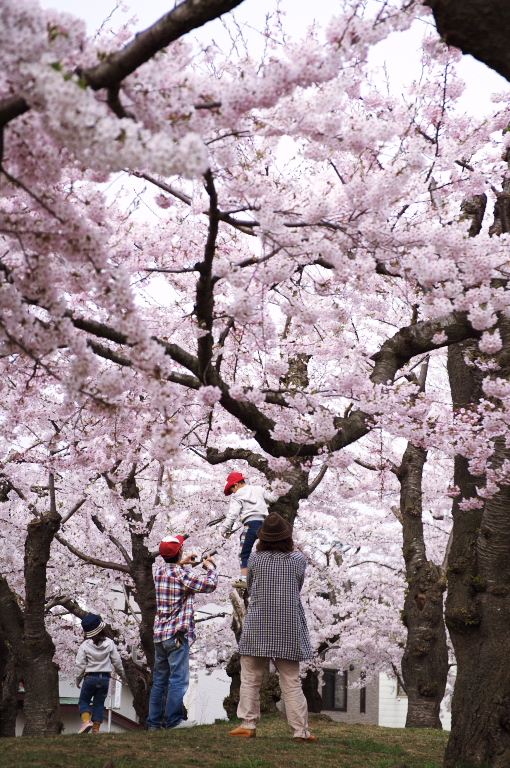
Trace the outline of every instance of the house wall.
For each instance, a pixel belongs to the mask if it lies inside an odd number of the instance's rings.
[[[381,673],[378,680],[379,698],[379,718],[378,725],[387,727],[398,728],[405,727],[405,723],[407,715],[407,696],[397,696],[397,684],[395,678],[390,678],[387,674]]]
[[[359,683],[360,673],[360,669],[356,668],[353,670],[348,670],[347,685],[348,685],[347,698],[347,711],[328,710],[324,709],[323,712],[331,717],[334,721],[355,724],[370,724],[374,725],[378,724],[379,712],[379,705],[378,682],[377,678],[366,681],[366,713],[360,713],[360,687],[351,688],[352,685]]]
[[[389,727],[399,728],[404,727],[407,715],[407,706],[408,704],[406,696],[397,696],[397,685],[395,679],[381,673],[379,677],[379,725]],[[440,719],[444,730],[451,730],[451,712],[447,711],[443,703],[441,707]]]
[[[194,677],[190,682],[190,687],[184,701],[186,707],[188,711],[188,720],[195,720],[200,724],[214,723],[216,719],[226,719],[227,715],[223,707],[223,700],[230,692],[230,679],[224,670],[216,670],[209,674],[204,670],[200,670],[194,673]]]

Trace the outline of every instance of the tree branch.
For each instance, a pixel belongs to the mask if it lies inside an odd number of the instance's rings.
[[[88,498],[84,497],[75,504],[67,514],[62,519],[61,523],[61,527],[77,512],[86,501],[87,499]]]
[[[206,621],[221,617],[231,616],[231,614],[226,612],[222,612],[220,613],[197,619],[195,619],[195,624],[205,621]]]
[[[88,85],[95,90],[114,87],[157,53],[187,33],[228,12],[239,5],[243,0],[185,0],[143,32],[137,34],[134,39],[121,50],[109,56],[97,66],[80,74]]]
[[[88,70],[77,70],[81,78],[93,90],[118,88],[122,81],[161,50],[185,34],[230,11],[241,4],[242,0],[185,0],[143,32],[137,34],[134,39],[122,49],[110,55],[98,65]],[[13,96],[0,101],[0,126],[5,125],[13,119],[28,111],[30,107],[23,97]]]
[[[247,461],[248,465],[266,475],[268,468],[268,462],[264,457],[249,450],[240,448],[228,448],[223,451],[210,447],[208,447],[204,458],[212,465],[220,464],[230,460],[242,460]]]
[[[91,557],[75,547],[63,537],[59,534],[55,534],[55,538],[70,551],[80,559],[88,564],[107,569],[120,571],[129,574],[130,570],[128,566]]]
[[[217,194],[212,173],[209,169],[205,174],[206,188],[210,200],[209,215],[209,228],[204,255],[204,259],[199,265],[199,278],[197,282],[194,312],[199,327],[202,332],[197,343],[197,355],[199,367],[199,377],[205,384],[207,371],[211,364],[214,340],[212,335],[214,306],[214,287],[215,281],[212,275],[212,268],[219,228],[219,215]]]
[[[379,566],[384,567],[393,571],[397,572],[400,570],[396,568],[387,564],[376,561],[369,560],[365,560],[354,564],[352,564],[347,567],[352,568],[353,568],[363,564],[375,564]]]
[[[464,54],[470,54],[510,81],[510,53],[508,49],[508,41],[510,34],[510,7],[507,0],[426,0],[425,4],[432,9],[438,32],[447,45],[460,48]]]
[[[120,541],[120,540],[113,535],[106,533],[108,538],[119,550],[123,556],[128,566],[131,567],[132,565],[132,559],[124,546]],[[94,523],[98,529],[101,533],[105,533],[106,531],[105,527],[96,515],[92,515],[91,518]]]
[[[307,496],[309,496],[313,493],[320,483],[324,477],[328,469],[328,464],[323,464],[320,470],[312,482],[308,486]]]
[[[53,607],[61,606],[67,609],[65,610],[81,619],[83,619],[88,613],[88,611],[80,607],[78,603],[74,599],[69,596],[61,595],[57,595],[48,602],[45,607],[45,612],[48,614]]]
[[[131,171],[132,175],[145,180],[178,199],[187,205],[191,207],[192,198],[171,185],[164,182],[145,172]],[[253,228],[259,224],[250,220],[242,221],[236,219],[229,214],[218,210],[218,219],[223,222],[228,224],[242,233],[253,236],[255,235]],[[196,266],[187,271],[196,271]],[[156,270],[159,271],[171,271],[169,270]],[[256,262],[256,257],[253,258]]]

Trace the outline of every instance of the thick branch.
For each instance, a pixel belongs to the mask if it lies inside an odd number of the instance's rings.
[[[117,537],[111,534],[106,534],[108,538],[119,550],[123,556],[128,566],[132,566],[132,560],[129,554],[124,546]],[[105,533],[106,529],[102,523],[96,515],[92,515],[91,518],[94,523],[98,529],[101,533]]]
[[[395,373],[415,356],[471,338],[478,338],[480,333],[474,330],[468,320],[466,313],[452,313],[452,315],[440,320],[422,322],[413,324],[402,329],[384,343],[376,354],[371,357],[375,364],[371,377],[372,383],[385,384],[393,381]],[[443,342],[435,342],[432,337],[443,332],[447,339]]]
[[[223,451],[220,451],[214,448],[208,447],[204,458],[212,465],[220,464],[230,460],[244,460],[253,468],[266,475],[268,468],[267,460],[258,454],[252,452],[252,451],[240,448],[228,448]]]
[[[510,5],[507,0],[425,0],[425,4],[432,9],[438,31],[447,45],[454,46],[461,49],[463,53],[470,54],[484,63],[510,81],[510,53],[508,42],[510,35]]]
[[[72,545],[72,544],[65,539],[59,534],[55,534],[55,538],[63,545],[67,548],[80,559],[88,564],[107,569],[120,571],[126,573],[130,573],[130,569],[125,565],[107,561],[92,557],[86,554]]]
[[[66,608],[66,611],[82,619],[90,612],[80,607],[78,603],[74,599],[69,596],[61,595],[57,595],[47,603],[45,609],[48,614],[53,607],[60,606]]]
[[[121,50],[109,56],[97,66],[82,73],[87,84],[95,90],[114,87],[158,52],[185,34],[230,11],[241,4],[242,0],[185,0],[146,30],[136,35],[134,40],[129,43]]]
[[[216,246],[216,241],[219,229],[219,216],[217,195],[211,170],[205,173],[206,189],[210,199],[209,216],[209,230],[204,255],[204,259],[199,266],[199,277],[196,288],[196,297],[194,311],[198,325],[202,333],[198,340],[198,351],[199,377],[205,382],[206,373],[211,363],[214,339],[212,334],[214,305],[214,285],[215,281],[212,274],[212,269]]]
[[[164,48],[185,34],[228,12],[239,5],[243,0],[186,0],[138,35],[121,50],[110,55],[96,67],[79,72],[81,79],[94,90],[106,88],[115,90],[126,77]],[[0,126],[6,125],[9,121],[28,111],[30,107],[22,97],[14,96],[0,101]]]
[[[22,97],[14,96],[5,99],[0,102],[0,126],[4,126],[14,118],[23,114],[29,110],[30,108],[26,101]]]

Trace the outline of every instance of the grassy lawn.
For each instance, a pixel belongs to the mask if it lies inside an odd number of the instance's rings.
[[[346,725],[311,717],[310,727],[319,740],[316,744],[293,743],[289,728],[277,715],[263,719],[255,739],[229,738],[227,732],[233,725],[226,722],[184,730],[166,732],[89,735],[65,735],[57,737],[0,739],[0,768],[111,768],[245,768],[394,768],[440,768],[447,737],[446,733],[429,730],[391,729],[376,726]]]

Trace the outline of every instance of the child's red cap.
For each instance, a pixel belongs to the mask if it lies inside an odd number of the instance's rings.
[[[181,535],[178,535],[174,537],[168,537],[162,540],[159,547],[159,554],[163,556],[172,557],[176,555],[180,550],[185,540],[185,537]]]
[[[238,472],[230,473],[227,479],[227,483],[224,490],[224,494],[228,496],[232,493],[231,489],[235,484],[246,480],[242,473]]]

